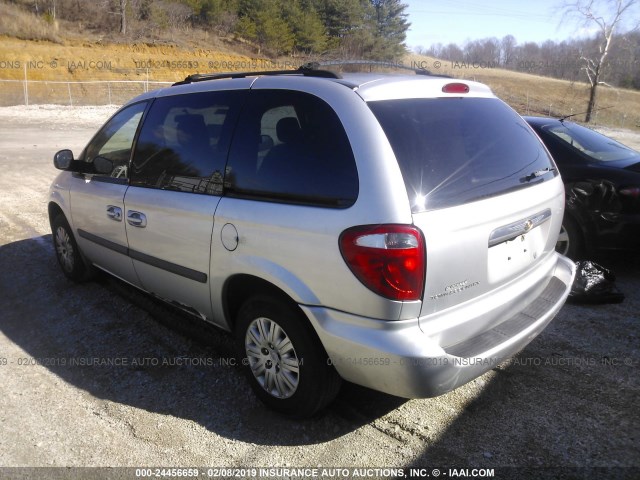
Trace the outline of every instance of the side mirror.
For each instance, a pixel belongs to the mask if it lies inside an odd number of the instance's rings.
[[[93,162],[92,162],[96,173],[101,174],[111,174],[114,168],[114,165],[112,161],[102,156],[99,156],[94,158]]]
[[[61,150],[56,153],[53,160],[55,168],[62,170],[68,170],[74,160],[73,154],[71,150],[65,149],[66,150]]]

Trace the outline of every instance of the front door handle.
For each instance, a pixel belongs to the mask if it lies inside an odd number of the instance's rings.
[[[122,221],[122,209],[116,206],[111,205],[107,205],[107,216],[111,219],[117,221]]]
[[[136,211],[129,210],[127,213],[127,222],[131,225],[135,227],[142,228],[146,227],[147,223],[146,217],[143,213]]]

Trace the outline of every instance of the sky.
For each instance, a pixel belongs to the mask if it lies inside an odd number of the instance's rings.
[[[406,43],[411,48],[421,46],[426,47],[438,43],[446,44],[451,43],[462,45],[468,40],[476,40],[492,37],[502,38],[510,34],[514,36],[519,44],[530,41],[538,43],[547,40],[560,41],[589,33],[581,24],[574,21],[561,21],[563,0],[492,0],[488,1],[478,0],[404,0],[408,7],[409,20],[412,24],[408,33]]]

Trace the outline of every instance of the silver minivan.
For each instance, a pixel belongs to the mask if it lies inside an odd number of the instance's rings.
[[[97,268],[234,334],[253,390],[263,402],[284,414],[301,417],[314,414],[336,397],[342,379],[405,398],[437,396],[468,382],[518,352],[546,327],[567,299],[574,273],[573,263],[554,251],[564,210],[564,186],[551,158],[531,128],[487,87],[478,83],[424,75],[340,74],[305,67],[297,71],[194,75],[174,86],[140,95],[121,108],[98,132],[76,159],[68,149],[57,153],[53,163],[62,171],[51,185],[48,209],[57,257],[64,274],[74,281],[88,280]]]

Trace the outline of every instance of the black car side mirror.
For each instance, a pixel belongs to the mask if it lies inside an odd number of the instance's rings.
[[[55,167],[60,170],[68,170],[74,160],[73,151],[66,149],[57,152],[54,156],[53,162]]]

